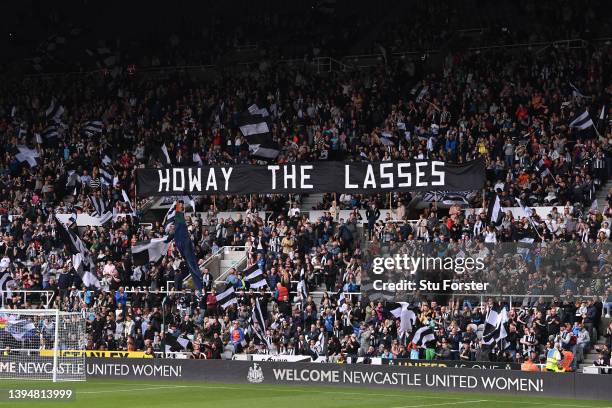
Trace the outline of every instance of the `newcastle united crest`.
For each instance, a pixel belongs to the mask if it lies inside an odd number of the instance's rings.
[[[247,378],[248,382],[253,383],[261,383],[264,379],[263,371],[261,367],[256,363],[254,363],[252,367],[249,368]]]

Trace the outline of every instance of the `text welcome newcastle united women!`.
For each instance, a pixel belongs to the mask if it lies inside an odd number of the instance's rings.
[[[137,169],[137,194],[142,197],[170,195],[180,193],[196,195],[262,193],[298,193],[343,192],[368,194],[389,191],[409,191],[439,189],[462,191],[481,189],[485,181],[485,160],[480,159],[461,164],[452,164],[439,161],[393,161],[372,163],[356,162],[352,163],[336,162],[322,162],[259,166],[253,165],[240,165],[185,167],[172,167],[157,169]]]

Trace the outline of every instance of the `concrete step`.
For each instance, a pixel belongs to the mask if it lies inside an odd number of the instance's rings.
[[[612,187],[612,180],[610,180],[596,192],[596,197],[598,208],[602,212],[606,205],[606,199],[608,192]]]
[[[245,251],[228,251],[223,254],[223,260],[238,260],[245,256]]]
[[[223,271],[230,268],[235,266],[238,262],[238,260],[230,259],[225,259],[220,261],[220,267],[221,271]]]
[[[309,211],[316,207],[317,205],[323,201],[323,194],[310,194],[307,196],[302,197],[302,201],[300,207],[301,211]]]

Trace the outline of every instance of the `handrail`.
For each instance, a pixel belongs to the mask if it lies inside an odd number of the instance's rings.
[[[579,38],[527,43],[520,43],[471,47],[466,50],[471,51],[480,51],[503,48],[520,48],[546,46],[553,46],[556,44],[567,43],[575,41],[582,41],[586,43],[612,42],[612,37],[602,37],[587,41]],[[220,67],[212,63],[204,65],[179,65],[169,66],[147,67],[139,68],[139,72],[156,73],[174,72],[181,71],[201,71],[209,69],[216,69]],[[25,75],[26,78],[51,78],[60,76],[79,75],[86,75],[99,73],[104,70],[99,69],[88,71],[72,71],[60,73],[38,73]],[[342,60],[374,58],[383,57],[383,53],[369,53],[367,54],[356,54],[340,57],[340,60],[329,57],[318,57],[313,60],[313,65],[317,66],[315,62],[318,58],[326,58],[341,62]],[[410,55],[431,54],[436,54],[441,51],[438,49],[430,49],[426,50],[410,50],[395,52],[390,55],[398,57]],[[283,64],[306,63],[310,62],[299,58],[292,58],[290,59],[281,59],[276,62]],[[238,63],[237,65],[249,65],[254,63],[254,61]],[[348,68],[352,66],[344,63]]]
[[[50,305],[52,299],[54,295],[54,291],[48,290],[39,290],[17,289],[11,289],[10,292],[13,293],[23,293],[23,299],[24,303],[27,302],[28,294],[37,294],[45,295],[46,299],[45,308],[48,309]],[[6,292],[2,293],[1,300],[1,304],[4,305],[4,299],[6,296]]]
[[[230,267],[220,273],[218,278],[216,279],[215,279],[214,283],[217,284],[225,282],[225,279],[228,275],[230,270],[236,266],[236,265],[240,265],[243,262],[248,259],[248,254],[245,246],[240,246],[242,247],[233,247],[236,248],[244,248],[244,255],[235,262],[234,262],[233,266]]]

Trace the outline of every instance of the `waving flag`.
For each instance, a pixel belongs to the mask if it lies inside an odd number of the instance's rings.
[[[10,334],[11,334],[14,339],[20,341],[31,335],[35,328],[34,322],[26,319],[19,319],[16,315],[12,315],[2,314],[0,317],[0,329],[1,329]]]
[[[75,231],[69,227],[63,224],[60,220],[56,218],[56,222],[58,225],[58,233],[61,240],[71,254],[73,266],[80,276],[83,283],[86,287],[93,287],[100,288],[100,283],[95,273],[95,266],[91,256],[90,252]]]
[[[496,304],[487,314],[485,321],[485,328],[483,334],[483,343],[489,345],[500,342],[507,337],[507,331],[505,325],[508,321],[506,309]]]
[[[245,279],[249,285],[250,288],[257,289],[267,286],[267,282],[265,279],[263,272],[259,267],[258,264],[253,264],[253,265],[244,270]]]
[[[255,298],[255,304],[252,311],[250,322],[251,329],[260,340],[270,349],[271,347],[271,343],[269,339],[265,334],[266,326],[265,319],[262,312],[260,303],[259,298]],[[256,322],[257,326],[254,326]]]
[[[229,285],[223,292],[216,294],[216,298],[219,303],[223,309],[227,309],[231,304],[237,304],[237,299],[235,294],[235,290],[233,286]]]
[[[302,268],[300,275],[300,280],[298,283],[297,287],[297,291],[301,298],[301,299],[305,301],[308,298],[309,294],[307,282],[306,283],[304,269]]]
[[[272,140],[271,125],[269,119],[269,113],[265,108],[261,109],[256,105],[252,105],[248,110],[240,115],[238,126],[241,132],[246,139],[249,145],[249,149],[252,155],[270,159],[276,158],[279,153],[279,145]]]
[[[499,197],[496,193],[495,199],[490,201],[488,209],[487,217],[489,224],[495,226],[500,225],[503,214],[503,210],[501,206],[501,202]]]
[[[99,120],[94,120],[96,121],[89,121],[85,123],[84,124],[82,128],[82,132],[88,136],[92,136],[96,134],[102,133],[103,129],[103,122]]]
[[[36,159],[39,157],[39,153],[36,150],[28,148],[29,147],[19,145],[21,146],[17,146],[18,153],[14,157],[20,162],[26,162],[32,167],[36,167],[37,163]]]
[[[429,343],[435,341],[435,335],[433,329],[429,326],[423,326],[416,330],[409,341],[410,342],[415,344],[420,347],[427,347]]]
[[[156,262],[164,256],[167,252],[170,244],[168,235],[161,238],[155,238],[148,241],[142,241],[132,245],[131,249],[133,262],[135,266],[139,266]]]
[[[202,279],[202,274],[197,263],[195,252],[195,248],[187,229],[183,211],[176,208],[175,215],[175,231],[174,240],[177,248],[187,264],[191,274],[192,280],[198,291],[201,291],[203,286]]]
[[[594,127],[594,123],[589,114],[588,110],[585,110],[585,112],[576,117],[569,125],[572,128],[578,128],[579,130],[583,130],[587,129],[592,126]]]
[[[402,336],[408,333],[412,332],[413,326],[415,325],[417,318],[416,314],[413,310],[409,308],[409,303],[405,302],[388,302],[386,306],[390,313],[395,317],[400,319],[400,326],[398,334]]]

